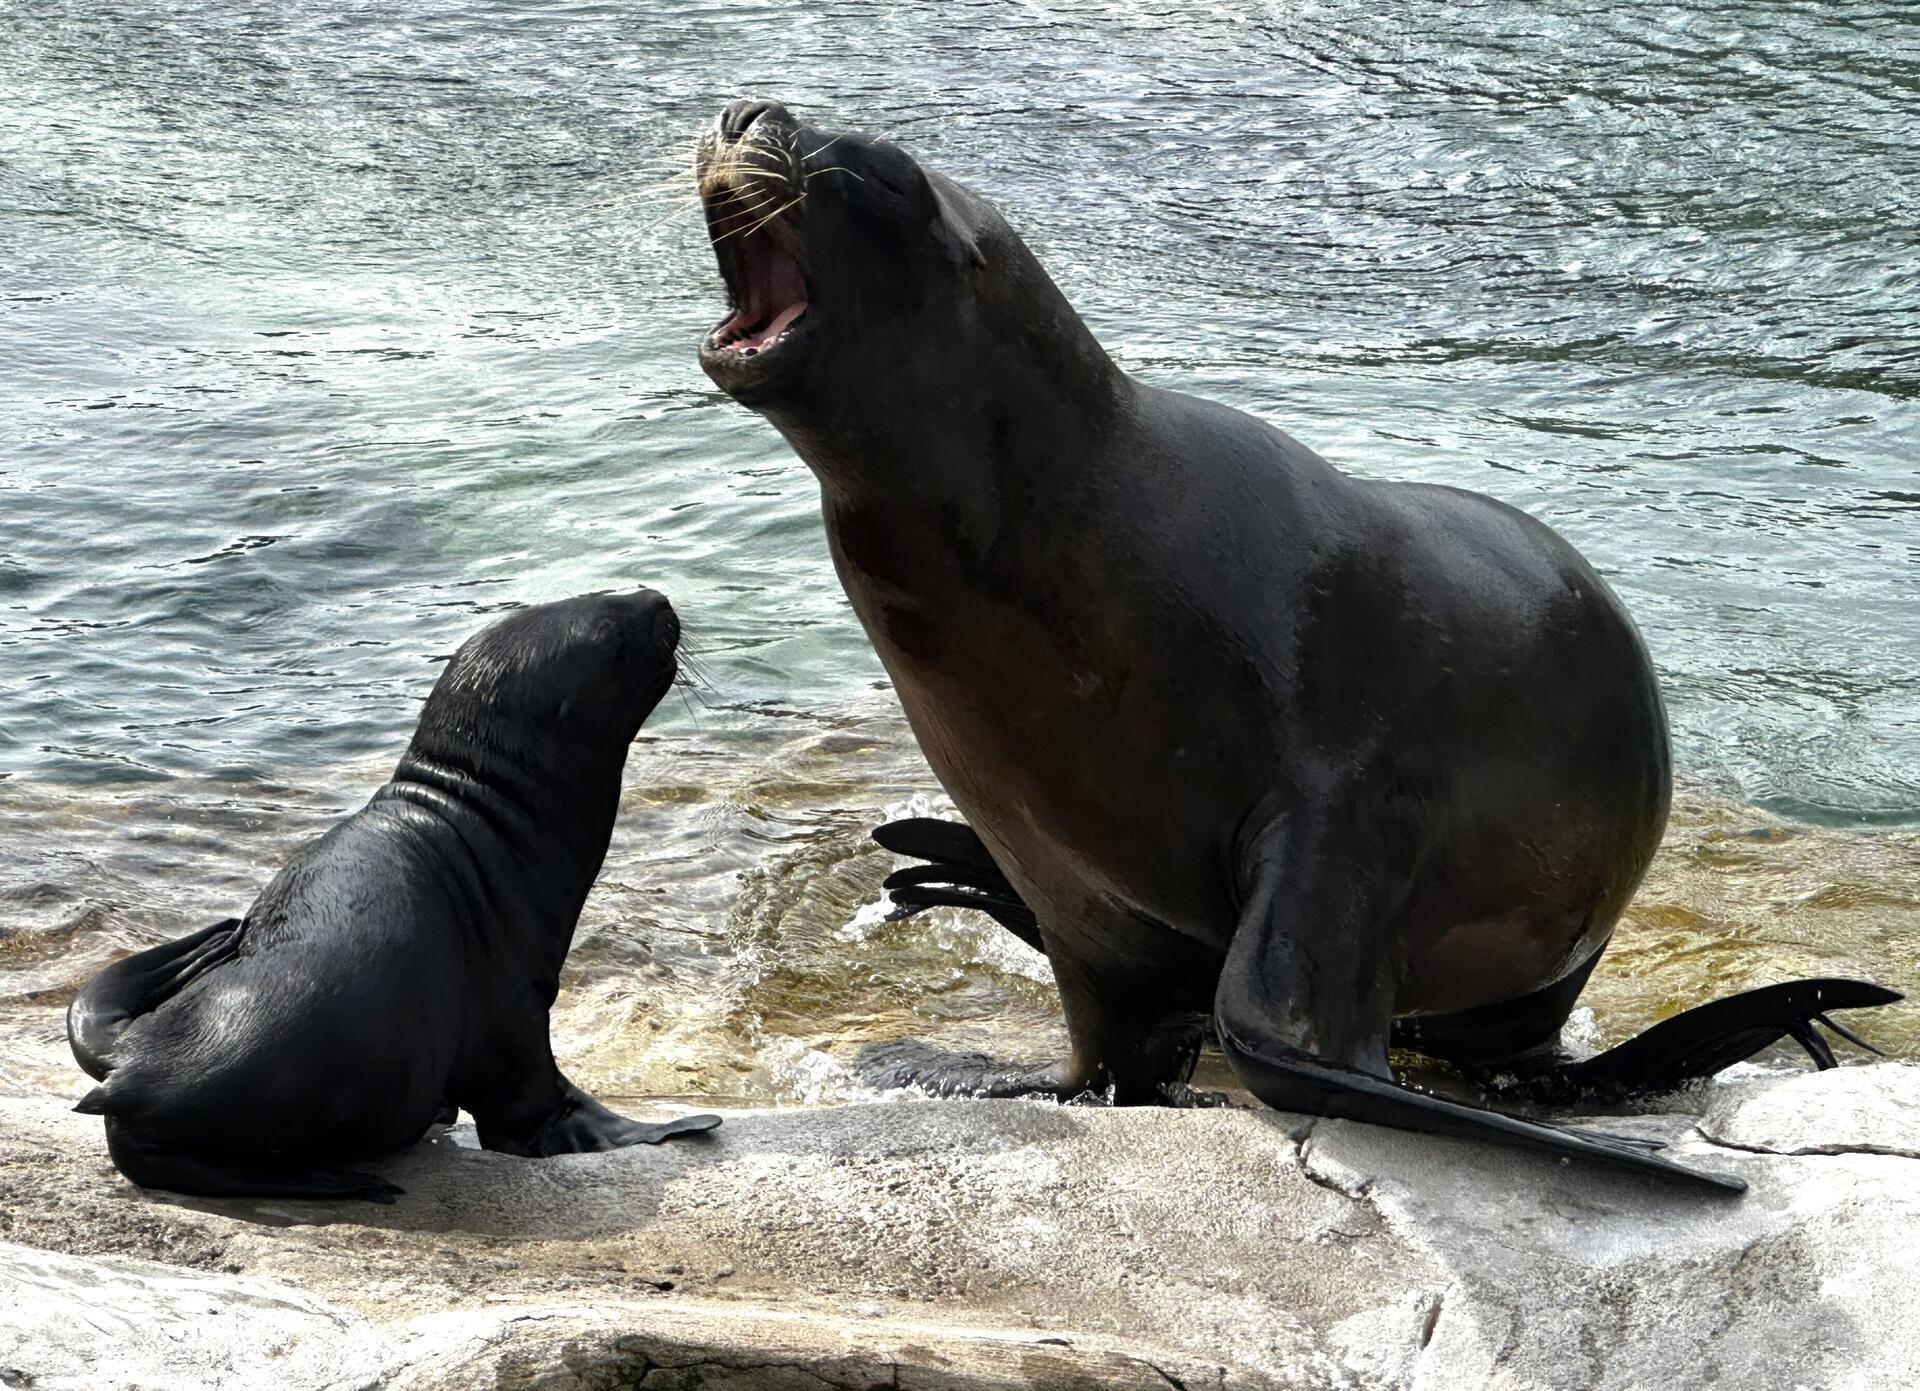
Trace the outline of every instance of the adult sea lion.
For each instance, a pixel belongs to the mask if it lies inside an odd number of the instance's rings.
[[[731,311],[700,345],[700,363],[720,388],[773,423],[817,475],[833,562],[932,767],[972,827],[896,826],[891,839],[938,862],[895,879],[907,907],[939,895],[989,908],[1051,958],[1072,1046],[1065,1061],[1024,1071],[910,1047],[869,1060],[870,1072],[944,1091],[1070,1095],[1107,1088],[1119,1103],[1180,1099],[1207,1016],[1245,1085],[1271,1106],[1588,1155],[1731,1187],[1613,1140],[1529,1122],[1396,1086],[1386,1052],[1396,1037],[1443,1057],[1491,1062],[1553,1039],[1661,839],[1671,777],[1664,710],[1646,651],[1620,603],[1568,543],[1526,514],[1463,489],[1353,479],[1251,415],[1133,380],[1112,362],[1020,240],[989,203],[883,140],[804,126],[778,104],[742,101],[726,108],[700,142],[696,176]],[[1703,1075],[1789,1032],[1824,1053],[1812,1023],[1827,1011],[1899,998],[1867,984],[1824,980],[1736,998],[1666,1025],[1586,1079],[1625,1090]]]
[[[109,1152],[121,1172],[140,1185],[206,1196],[392,1199],[398,1187],[350,1167],[417,1141],[432,1123],[463,1107],[474,1116],[483,1147],[531,1157],[599,1150],[710,1130],[720,1118],[704,1114],[648,1125],[616,1115],[566,1080],[551,1057],[547,1022],[578,915],[608,849],[628,746],[675,676],[679,622],[664,596],[647,591],[584,597],[518,610],[462,644],[436,683],[392,779],[362,809],[295,854],[244,915],[115,963],[93,979],[70,1005],[67,1029],[76,1060],[100,1083],[74,1109],[105,1116]]]

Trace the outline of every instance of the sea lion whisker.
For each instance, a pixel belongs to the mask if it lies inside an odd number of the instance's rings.
[[[617,216],[629,211],[649,212],[675,210],[687,205],[698,206],[699,200],[689,194],[685,199],[670,199],[661,194],[652,197],[634,196],[618,199],[609,199],[593,206],[603,213],[610,213]]]
[[[743,233],[749,235],[805,200],[807,196],[804,192],[761,218],[750,227],[731,231],[711,240],[715,245],[729,237]]]
[[[836,172],[845,173],[863,183],[867,182],[862,175],[844,166],[829,166],[820,169],[808,172],[805,177],[810,180],[821,175]]]
[[[717,163],[721,167],[729,169],[747,168],[760,170],[770,175],[786,177],[798,164],[793,147],[779,136],[762,135],[757,127],[749,136],[726,150]]]
[[[770,193],[776,195],[785,191],[782,185],[766,179],[750,180],[740,181],[711,191],[707,196],[714,201],[736,200]]]
[[[673,145],[657,149],[649,154],[645,154],[635,162],[637,167],[666,164],[685,163],[708,132],[703,128],[686,137],[686,141],[691,141],[692,152],[685,141],[676,141]]]
[[[590,206],[598,208],[616,208],[635,205],[650,206],[672,205],[684,199],[698,200],[698,193],[688,186],[680,189],[632,190],[603,197]]]
[[[625,172],[624,179],[642,179],[648,187],[682,184],[690,186],[697,182],[699,165],[692,163],[683,163],[678,165],[634,168]]]
[[[696,190],[701,197],[710,198],[764,188],[768,183],[783,188],[787,182],[783,174],[756,166],[750,166],[744,169],[709,169],[697,183]]]
[[[780,199],[782,193],[777,191],[768,193],[757,199],[751,204],[729,208],[718,219],[723,222],[731,219],[750,216]]]
[[[636,231],[636,235],[645,236],[699,209],[703,206],[699,200],[695,200],[663,217],[647,224]]]
[[[724,234],[716,242],[740,232],[750,236],[804,200],[806,195],[802,194],[763,216],[749,227]]]
[[[819,146],[801,157],[803,162],[815,158],[840,140],[844,139],[849,132],[844,131],[835,135]],[[796,129],[795,135],[796,143],[798,134]]]
[[[699,713],[695,708],[694,701],[689,696],[690,687],[684,682],[676,678],[674,684],[683,708],[686,712],[690,721],[697,726],[699,722]],[[701,700],[701,705],[706,707],[706,702]]]
[[[640,191],[651,191],[659,189],[678,188],[690,189],[693,185],[691,170],[681,170],[673,178],[664,178],[638,186]]]
[[[841,132],[804,156],[803,160],[811,160],[837,142],[853,132]],[[890,141],[893,135],[901,127],[897,125],[866,137],[872,142]]]
[[[678,653],[678,668],[675,678],[685,680],[694,687],[712,689],[714,685],[705,668],[705,657],[703,653],[688,650],[684,640]]]
[[[681,700],[692,714],[692,703],[696,702],[703,709],[711,710],[717,708],[716,702],[710,698],[714,688],[696,675],[689,673],[683,673],[676,676],[674,684],[678,689]]]
[[[680,196],[695,196],[695,190],[688,186],[634,188],[612,191],[592,202],[589,206],[598,207],[620,206],[631,203],[656,203],[668,198],[676,198]]]
[[[734,183],[718,183],[711,181],[702,184],[694,191],[711,204],[725,204],[729,202],[738,202],[743,198],[755,198],[761,194],[780,194],[785,191],[785,184],[773,183],[767,179],[740,179]]]
[[[712,203],[703,204],[707,211],[710,229],[722,227],[737,220],[754,216],[771,203],[777,201],[778,194],[771,197],[762,198],[750,204],[716,208]]]
[[[705,669],[705,654],[699,641],[683,629],[675,651],[675,670],[673,685],[678,688],[681,700],[691,716],[696,714],[688,702],[690,694],[703,708],[712,709],[715,704],[708,699],[708,692],[716,688]]]
[[[745,168],[754,167],[754,161],[748,158],[760,148],[749,142],[740,142],[726,148],[709,161],[709,167],[720,172],[730,172]]]
[[[639,203],[644,204],[658,204],[678,201],[683,198],[698,198],[691,189],[662,190],[633,190],[599,199],[594,206],[605,207]]]
[[[644,162],[628,167],[624,174],[629,177],[636,176],[660,179],[692,174],[697,167],[694,162],[686,161],[651,163]]]

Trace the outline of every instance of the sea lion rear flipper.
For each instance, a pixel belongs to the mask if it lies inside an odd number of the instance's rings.
[[[1247,898],[1219,980],[1215,1018],[1220,1043],[1235,1072],[1256,1098],[1277,1109],[1521,1147],[1564,1159],[1589,1159],[1728,1191],[1745,1191],[1738,1178],[1694,1170],[1660,1158],[1635,1141],[1534,1122],[1412,1090],[1392,1080],[1385,1061],[1392,1003],[1390,980],[1368,948],[1369,934],[1393,905],[1373,901],[1380,887],[1342,857],[1298,843],[1285,873],[1277,846],[1269,846],[1254,866]]]
[[[895,920],[908,918],[931,907],[946,906],[981,911],[994,918],[1000,925],[1032,949],[1044,954],[1046,949],[1034,914],[1022,901],[980,893],[967,889],[924,884],[908,886],[889,886],[893,910],[887,917]]]
[[[886,849],[931,862],[897,870],[883,881],[895,909],[888,917],[900,920],[939,905],[984,911],[1032,949],[1045,953],[1035,914],[1001,872],[976,834],[963,823],[924,818],[911,818],[885,824],[872,832],[872,838]]]
[[[202,930],[129,956],[106,967],[89,981],[70,1004],[67,1019],[70,1046],[78,1064],[95,1080],[104,1080],[111,1070],[113,1043],[126,1024],[157,1008],[205,971],[231,958],[245,932],[242,919],[226,919]]]
[[[1663,1020],[1629,1040],[1590,1059],[1560,1067],[1499,1090],[1498,1094],[1545,1101],[1627,1097],[1667,1091],[1720,1071],[1787,1037],[1799,1043],[1821,1070],[1838,1064],[1817,1026],[1823,1026],[1845,1040],[1876,1054],[1880,1050],[1828,1016],[1828,1011],[1882,1006],[1903,1000],[1901,993],[1874,984],[1839,978],[1813,978],[1767,986],[1709,1002]]]
[[[978,835],[964,822],[916,816],[886,823],[871,832],[872,839],[883,847],[897,854],[930,861],[955,863],[991,871],[1005,885],[1005,877]]]
[[[1068,1064],[1024,1064],[999,1060],[982,1053],[954,1050],[917,1040],[897,1040],[864,1044],[853,1058],[852,1072],[868,1085],[882,1089],[914,1089],[936,1097],[1073,1099],[1088,1090],[1084,1080]]]

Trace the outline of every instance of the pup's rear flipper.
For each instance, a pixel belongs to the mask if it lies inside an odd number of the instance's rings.
[[[1875,984],[1839,978],[1813,978],[1759,988],[1704,1004],[1668,1018],[1605,1053],[1497,1089],[1494,1095],[1548,1102],[1624,1098],[1668,1091],[1716,1073],[1787,1037],[1799,1044],[1822,1071],[1838,1064],[1819,1026],[1876,1055],[1881,1050],[1829,1017],[1829,1011],[1881,1006],[1901,1001],[1902,994]]]
[[[105,968],[82,989],[68,1008],[67,1023],[70,1046],[79,1065],[96,1080],[104,1080],[111,1071],[113,1043],[126,1023],[154,1010],[196,977],[233,956],[245,929],[242,919],[227,919],[200,931],[129,956]]]
[[[118,1170],[137,1185],[196,1196],[218,1198],[353,1200],[390,1204],[405,1190],[371,1173],[320,1167],[303,1169],[270,1167],[253,1161],[240,1161],[191,1153],[142,1138],[122,1122],[110,1117],[105,1125],[109,1151]]]

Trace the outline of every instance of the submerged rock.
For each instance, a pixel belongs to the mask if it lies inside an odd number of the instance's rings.
[[[97,1123],[41,1099],[0,1102],[0,1386],[75,1387],[709,1388],[1270,1387],[1382,1388],[1909,1387],[1920,1381],[1920,1305],[1905,1274],[1920,1233],[1920,1067],[1886,1064],[1722,1087],[1705,1116],[1615,1118],[1604,1125],[1670,1138],[1683,1161],[1741,1174],[1753,1187],[1738,1200],[1478,1145],[1256,1111],[1114,1111],[1013,1102],[877,1103],[818,1110],[734,1113],[710,1141],[526,1162],[439,1140],[379,1167],[409,1191],[396,1207],[196,1201],[139,1192],[110,1169]]]

